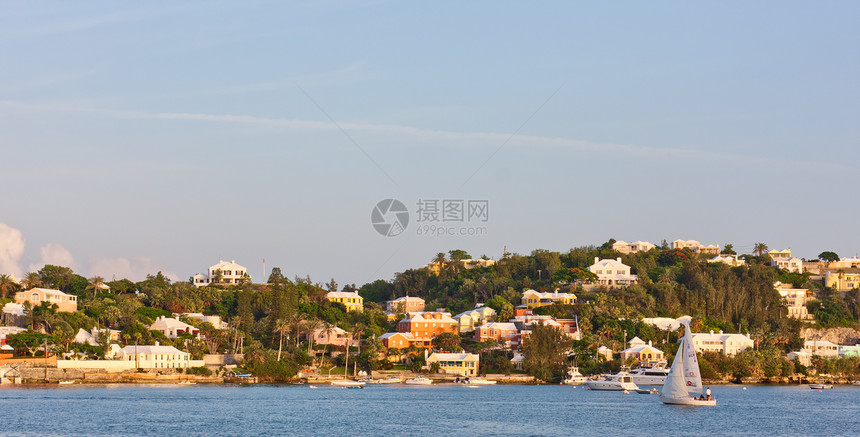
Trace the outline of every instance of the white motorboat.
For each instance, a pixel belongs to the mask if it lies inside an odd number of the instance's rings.
[[[685,335],[682,339],[665,383],[660,393],[660,398],[663,404],[697,406],[715,406],[717,401],[708,395],[707,399],[700,395],[703,393],[700,371],[689,325],[685,325]],[[699,393],[700,397],[691,396],[691,393]]]
[[[356,387],[365,385],[365,383],[364,382],[349,380],[335,380],[330,382],[331,386],[352,387]]]
[[[824,380],[819,380],[817,383],[809,384],[809,387],[812,389],[822,390],[823,389],[833,389],[833,385],[831,384],[826,384]]]
[[[488,380],[483,378],[478,378],[467,377],[463,378],[459,378],[454,382],[457,383],[469,385],[489,385],[496,384],[497,381]]]
[[[389,376],[384,379],[378,380],[380,384],[391,384],[402,383],[404,379],[391,375],[393,376]]]
[[[568,373],[568,377],[563,380],[563,384],[570,385],[583,385],[589,380],[578,371],[578,367],[570,367]]]
[[[432,384],[432,380],[423,376],[417,376],[417,377],[405,380],[405,384],[412,385],[430,385]]]
[[[633,391],[638,390],[638,386],[632,382],[632,379],[629,373],[625,371],[622,371],[614,375],[610,375],[603,379],[593,379],[585,382],[586,387],[591,390],[626,391]]]
[[[58,382],[59,385],[71,385],[75,383],[75,381],[73,380],[63,380]]]
[[[630,375],[634,383],[640,386],[663,386],[670,371],[663,362],[661,363],[650,367],[640,367],[631,371]]]
[[[381,382],[381,380],[374,379],[371,377],[367,377],[369,378],[363,378],[358,381],[367,384],[380,384]]]

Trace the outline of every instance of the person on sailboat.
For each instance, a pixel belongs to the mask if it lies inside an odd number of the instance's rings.
[[[706,394],[706,400],[710,400],[711,398],[711,392],[709,387],[708,387],[705,394]]]

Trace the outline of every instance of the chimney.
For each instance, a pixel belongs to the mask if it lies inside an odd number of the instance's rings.
[[[155,341],[155,344],[153,345],[158,346],[160,345],[159,341]]]
[[[617,260],[620,264],[622,260],[621,257],[618,257]]]
[[[648,344],[650,345],[648,346],[654,346],[652,344],[652,340],[649,340]]]
[[[723,335],[721,334],[723,334],[723,330],[719,330],[719,334]]]
[[[599,257],[595,257],[594,260],[594,262],[595,264],[599,262]]]
[[[714,333],[714,331],[712,330],[710,330],[710,334],[713,335]]]

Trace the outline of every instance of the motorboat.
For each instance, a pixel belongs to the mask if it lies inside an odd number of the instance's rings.
[[[475,377],[461,377],[463,378],[458,377],[453,381],[456,383],[468,385],[489,385],[496,384],[497,381],[488,380],[483,378]]]
[[[670,370],[665,363],[657,363],[659,364],[649,367],[640,367],[633,370],[630,373],[633,382],[639,386],[663,386],[670,371]]]
[[[376,379],[371,378],[373,377],[369,377],[367,378],[363,378],[358,381],[367,384],[377,384],[381,383],[381,381]]]
[[[389,376],[384,379],[378,380],[378,383],[383,384],[391,384],[402,383],[403,379],[396,376],[390,375],[392,376]]]
[[[711,397],[708,389],[707,398],[703,394],[700,370],[690,327],[686,324],[685,334],[681,341],[665,383],[660,392],[660,399],[664,404],[694,406],[716,406],[716,400]],[[690,394],[700,394],[699,398]]]
[[[405,384],[412,385],[430,385],[432,384],[432,380],[426,377],[422,376],[417,376],[417,377],[405,380]]]
[[[58,382],[59,385],[70,385],[75,383],[75,381],[73,380],[63,380]]]
[[[352,387],[362,386],[366,384],[364,382],[349,380],[335,380],[330,382],[331,386]]]
[[[593,390],[624,391],[634,391],[640,389],[633,381],[629,373],[625,371],[622,371],[614,375],[609,375],[603,379],[594,379],[586,381],[585,384],[588,389]]]
[[[650,390],[646,389],[641,389],[641,388],[635,391],[639,394],[659,394],[659,390],[656,388],[651,388]]]
[[[589,379],[584,376],[578,371],[578,367],[570,367],[568,371],[568,377],[561,382],[566,385],[583,385]]]
[[[826,389],[833,389],[833,385],[831,384],[826,384],[824,380],[820,380],[816,382],[818,383],[809,384],[810,388],[815,390],[815,389],[819,390]]]

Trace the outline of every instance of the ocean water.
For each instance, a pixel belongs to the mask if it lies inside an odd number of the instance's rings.
[[[171,436],[202,435],[421,435],[554,436],[577,435],[773,435],[860,435],[860,386],[841,386],[820,392],[801,386],[715,386],[711,389],[719,404],[714,408],[664,406],[657,396],[590,391],[582,387],[506,385],[471,387],[452,385],[425,386],[373,385],[359,391],[322,385],[317,389],[294,385],[125,385],[5,386],[0,389],[0,435],[167,435]]]

